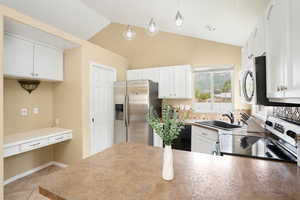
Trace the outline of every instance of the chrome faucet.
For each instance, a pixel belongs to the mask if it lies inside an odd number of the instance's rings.
[[[222,114],[223,117],[228,117],[230,121],[231,124],[234,124],[235,121],[234,116],[232,112],[229,112],[229,114]]]

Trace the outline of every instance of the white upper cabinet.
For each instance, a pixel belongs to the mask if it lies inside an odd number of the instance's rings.
[[[37,78],[53,80],[63,80],[63,52],[52,48],[40,45],[36,45],[35,48],[35,65],[34,72]]]
[[[134,70],[128,70],[127,73],[127,80],[150,80],[154,82],[159,82],[159,71],[158,71],[154,69],[150,68],[151,69]]]
[[[300,78],[299,79],[300,71],[300,38],[299,40],[300,32],[300,11],[299,13],[300,7],[300,1],[298,0],[291,0],[290,9],[290,22],[289,24],[290,28],[289,35],[289,53],[290,53],[289,57],[289,61],[286,78],[286,83],[285,98],[296,98],[300,99]],[[300,101],[299,99],[297,102],[298,104]]]
[[[168,68],[162,68],[160,71],[159,91],[159,98],[175,98],[176,94],[175,95],[174,84],[174,73],[172,69]]]
[[[58,49],[53,48],[42,44],[13,35],[6,33],[4,37],[4,76],[19,78],[36,79],[56,81],[63,81],[63,51]]]
[[[265,43],[265,19],[263,16],[259,21],[254,30],[249,37],[246,44],[243,46],[241,54],[242,54],[242,69],[246,69],[253,68],[254,66],[254,61],[255,57],[260,56],[261,56],[266,52]]]
[[[261,18],[258,23],[253,33],[254,47],[254,55],[255,57],[260,56],[262,56],[265,52],[265,19],[263,18]]]
[[[284,97],[284,87],[286,87],[285,82],[286,71],[288,63],[288,48],[289,8],[290,0],[272,0],[267,10],[266,15],[266,42],[267,74],[267,98],[280,98]]]
[[[141,71],[139,70],[128,70],[127,73],[127,80],[141,80],[141,75],[140,77]]]
[[[14,76],[27,78],[31,78],[33,76],[34,58],[33,60],[34,54],[34,46],[33,44],[22,39],[10,36],[5,34],[4,39],[4,74],[8,76]]]
[[[163,98],[182,99],[192,98],[192,71],[190,66],[186,65],[187,66],[178,66],[164,67],[154,68],[135,70],[127,70],[127,80],[151,80],[155,82],[159,83],[159,98]]]

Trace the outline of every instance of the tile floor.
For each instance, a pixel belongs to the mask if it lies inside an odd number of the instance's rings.
[[[50,166],[46,168],[32,174],[23,178],[6,185],[4,188],[4,200],[49,200],[43,196],[39,194],[38,190],[38,186],[42,181],[46,181],[46,177],[50,174],[55,172],[61,169],[60,167],[54,166]]]

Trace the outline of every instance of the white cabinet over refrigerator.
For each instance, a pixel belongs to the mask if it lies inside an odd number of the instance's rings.
[[[130,70],[127,71],[127,80],[151,80],[155,82],[159,83],[159,98],[172,99],[188,99],[192,98],[192,69],[190,65],[182,65],[178,66],[161,67],[144,69]]]

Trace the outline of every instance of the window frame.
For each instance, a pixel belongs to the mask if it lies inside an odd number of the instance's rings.
[[[210,81],[211,81],[210,86],[212,87],[211,92],[212,100],[209,111],[201,111],[195,108],[194,104],[196,104],[198,103],[194,100],[196,99],[195,94],[196,85],[195,84],[196,73],[203,72],[214,73],[221,72],[219,73],[226,72],[230,72],[231,78],[231,87],[232,103],[231,110],[233,111],[235,107],[235,91],[236,87],[235,80],[235,70],[234,65],[225,65],[227,66],[222,66],[204,67],[200,67],[194,68],[193,73],[193,77],[192,75],[193,81],[193,99],[194,99],[192,108],[194,112],[201,113],[215,113],[220,114],[218,113],[223,113],[223,111],[219,111],[215,109],[214,110],[215,97],[214,90],[214,86],[213,75],[211,76]]]

